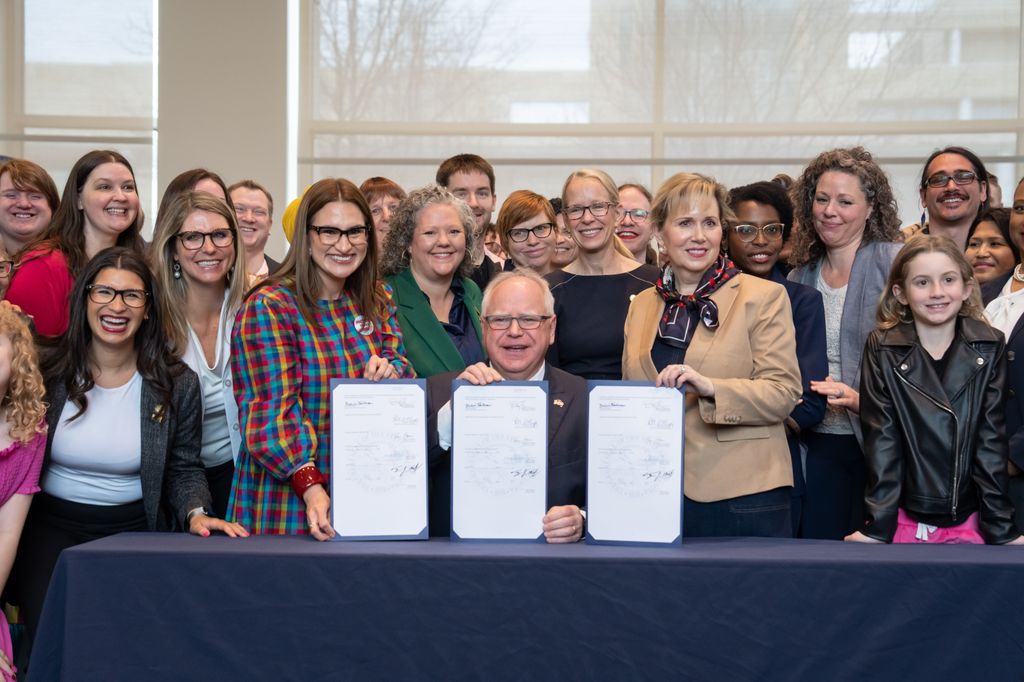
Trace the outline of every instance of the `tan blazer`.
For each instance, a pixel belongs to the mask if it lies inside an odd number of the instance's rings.
[[[714,331],[699,323],[686,354],[685,363],[713,381],[716,395],[711,399],[699,398],[693,391],[686,392],[684,429],[684,493],[690,500],[712,502],[793,485],[792,466],[783,423],[801,397],[801,378],[796,356],[796,344],[790,303],[784,288],[779,284],[741,273],[710,295],[719,307],[719,326]],[[654,380],[658,373],[650,356],[665,303],[653,287],[635,296],[627,315],[622,365],[624,380]]]

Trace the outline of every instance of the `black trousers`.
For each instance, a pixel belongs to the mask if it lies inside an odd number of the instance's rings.
[[[33,636],[39,620],[50,579],[60,553],[66,548],[121,532],[146,531],[148,527],[142,501],[112,506],[89,505],[68,501],[40,492],[35,494],[22,534],[11,575],[9,595],[20,608],[29,640]]]
[[[234,471],[234,463],[232,459],[227,462],[204,469],[212,500],[212,512],[214,516],[222,519],[226,518]]]
[[[855,436],[806,432],[802,435],[807,446],[805,495],[802,513],[800,537],[808,538],[841,540],[848,534],[863,527],[865,513],[866,460]]]

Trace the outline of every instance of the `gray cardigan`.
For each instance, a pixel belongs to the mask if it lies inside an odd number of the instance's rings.
[[[183,365],[181,373],[173,378],[173,389],[170,406],[160,404],[154,387],[147,381],[143,381],[141,401],[141,468],[140,474],[147,525],[152,532],[184,529],[186,516],[192,509],[211,506],[211,499],[199,454],[201,441],[201,409],[199,381],[195,373]],[[46,417],[48,430],[44,467],[48,465],[54,435],[68,396],[63,380],[47,383],[48,408]]]
[[[881,295],[886,285],[892,262],[904,244],[896,242],[870,242],[861,246],[856,254],[849,281],[843,309],[840,337],[840,356],[841,376],[836,378],[859,391],[861,360],[867,337],[876,327],[876,312]],[[790,271],[788,278],[816,289],[822,258]],[[857,440],[863,442],[859,418],[850,418]]]

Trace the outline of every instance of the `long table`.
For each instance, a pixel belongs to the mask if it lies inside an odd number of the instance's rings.
[[[32,655],[29,680],[536,679],[809,680],[1024,679],[1024,548],[969,546],[870,546],[821,541],[734,539],[685,540],[681,548],[421,542],[320,543],[301,537],[203,538],[179,534],[122,534],[64,551],[56,568]]]

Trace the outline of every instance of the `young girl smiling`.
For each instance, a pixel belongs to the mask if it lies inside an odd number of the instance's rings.
[[[1013,510],[1007,496],[1007,449],[1003,417],[1005,382],[1005,347],[1003,335],[985,323],[970,267],[960,248],[944,237],[921,235],[912,238],[897,255],[878,309],[878,328],[869,336],[863,357],[860,412],[868,470],[866,497],[867,520],[864,528],[845,537],[847,541],[1024,544],[1013,522]]]

